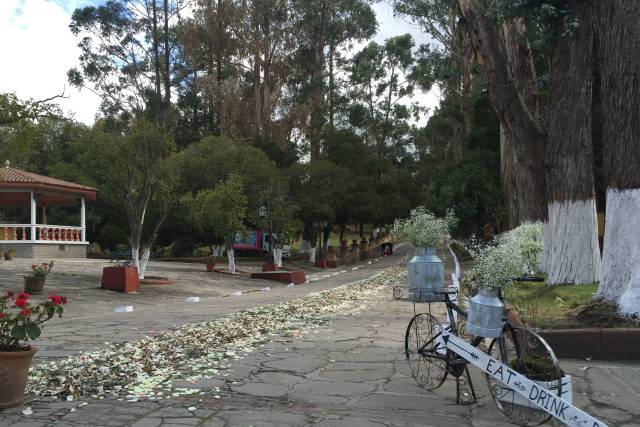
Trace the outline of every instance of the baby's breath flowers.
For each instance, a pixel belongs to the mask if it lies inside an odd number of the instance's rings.
[[[415,247],[420,248],[433,247],[440,243],[444,242],[449,236],[450,229],[454,227],[457,221],[452,211],[448,211],[445,218],[438,218],[431,212],[424,207],[417,207],[410,212],[409,218],[403,219],[396,219],[393,228],[393,234],[398,240],[410,243]]]

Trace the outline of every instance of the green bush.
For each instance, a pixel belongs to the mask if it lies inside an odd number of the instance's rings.
[[[205,257],[209,255],[210,249],[208,246],[199,246],[194,249],[192,253],[194,257]]]

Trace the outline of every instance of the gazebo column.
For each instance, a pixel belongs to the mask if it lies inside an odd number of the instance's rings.
[[[36,212],[37,214],[36,207],[36,202],[35,197],[33,192],[31,192],[30,195],[30,218],[31,240],[34,240],[33,241],[37,240],[36,227],[37,220],[36,219]]]
[[[85,205],[85,201],[84,197],[82,198],[81,199],[81,240],[82,242],[86,242],[86,222]]]

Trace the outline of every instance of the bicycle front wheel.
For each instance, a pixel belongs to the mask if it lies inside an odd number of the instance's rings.
[[[489,355],[547,389],[552,393],[559,396],[562,394],[562,379],[563,373],[553,352],[544,339],[528,328],[516,328],[509,325],[503,331],[501,337],[494,339],[489,348]],[[529,401],[501,382],[486,373],[486,378],[494,401],[499,410],[504,413],[511,422],[523,426],[536,426],[544,423],[552,416]]]
[[[405,338],[405,353],[406,359],[411,370],[411,374],[419,386],[427,390],[433,390],[439,387],[445,381],[448,370],[448,352],[444,345],[442,338],[443,326],[433,315],[426,313],[421,313],[414,316],[407,328]]]

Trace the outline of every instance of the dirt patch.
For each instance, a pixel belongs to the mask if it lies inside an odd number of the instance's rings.
[[[577,307],[567,313],[567,318],[576,322],[580,326],[586,326],[604,328],[625,327],[636,328],[640,327],[639,319],[633,319],[621,316],[617,313],[617,307],[614,303],[599,301],[593,301]]]

